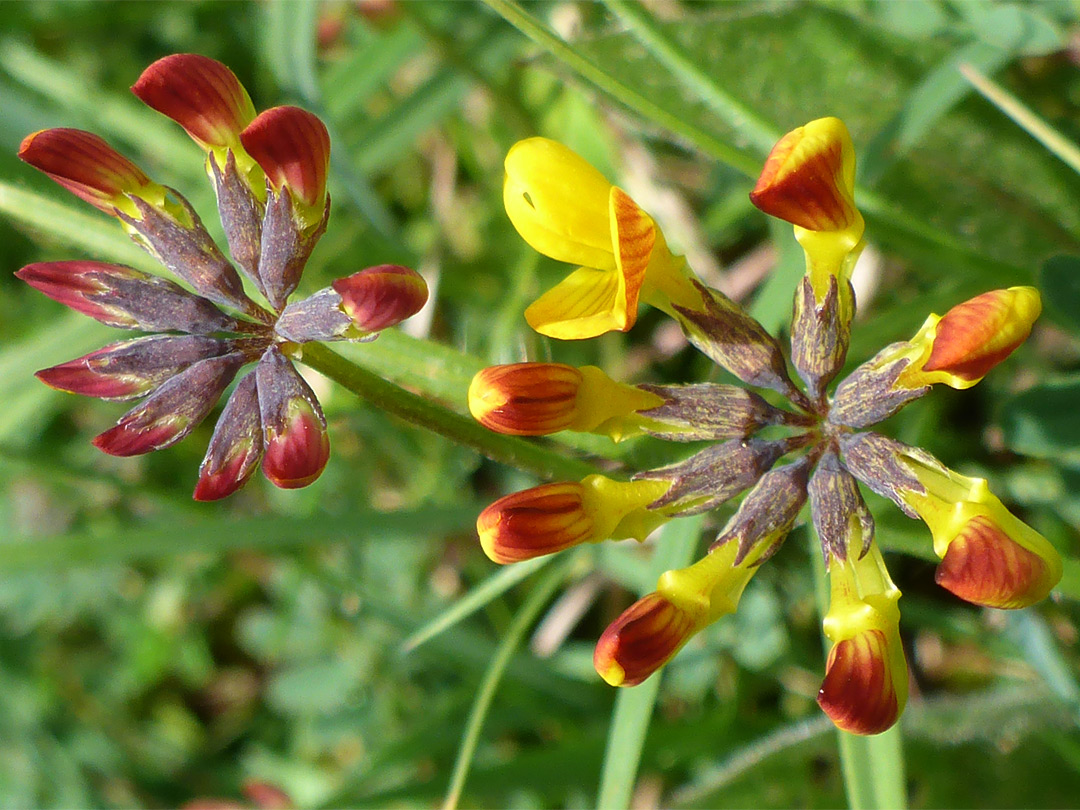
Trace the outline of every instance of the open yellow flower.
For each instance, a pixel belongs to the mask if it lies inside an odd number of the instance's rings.
[[[601,173],[568,147],[546,138],[534,137],[516,143],[505,159],[504,203],[508,216],[520,235],[537,251],[557,260],[579,265],[578,269],[527,308],[524,315],[530,326],[543,335],[561,339],[580,339],[598,336],[610,331],[628,331],[636,321],[639,299],[647,298],[662,306],[668,299],[689,305],[698,297],[683,271],[685,260],[671,255],[660,230],[626,193],[609,183]]]

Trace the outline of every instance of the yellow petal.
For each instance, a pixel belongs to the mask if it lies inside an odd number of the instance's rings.
[[[545,138],[531,138],[519,142],[512,147],[505,160],[504,205],[515,230],[537,251],[559,261],[613,271],[616,265],[609,214],[609,197],[612,185],[603,175],[568,147]]]
[[[525,309],[525,317],[530,326],[538,332],[549,337],[566,340],[592,338],[614,330],[629,329],[626,307],[619,305],[621,275],[615,270],[599,270],[588,267],[581,267]]]

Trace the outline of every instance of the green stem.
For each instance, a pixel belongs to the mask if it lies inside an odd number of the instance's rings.
[[[873,736],[859,736],[837,729],[841,771],[850,810],[871,810],[875,808],[887,808],[891,810],[903,810],[907,803],[901,728],[899,722],[886,732]],[[829,588],[823,561],[815,546],[811,551],[816,599],[820,615],[824,617],[828,610]],[[823,635],[823,645],[827,656],[829,642]]]
[[[567,575],[574,562],[572,558],[548,571],[531,592],[515,616],[491,661],[477,692],[476,698],[469,715],[447,794],[442,806],[444,810],[454,810],[458,803],[478,744],[484,721],[503,675],[515,651],[521,643],[526,633]]]
[[[373,373],[350,362],[321,344],[311,343],[303,346],[301,360],[307,365],[325,375],[375,406],[418,426],[430,430],[458,443],[474,449],[489,458],[547,478],[576,480],[597,471],[592,465],[520,438],[494,433],[473,420],[389,382]]]
[[[609,730],[597,805],[602,810],[624,810],[630,806],[644,745],[658,693],[662,675],[662,670],[638,686],[619,689]],[[653,559],[652,572],[657,577],[669,569],[683,567],[689,563],[697,546],[704,515],[668,523],[663,530]]]

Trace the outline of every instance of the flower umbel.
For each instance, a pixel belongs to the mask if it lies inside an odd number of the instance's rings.
[[[964,600],[994,608],[1021,608],[1045,597],[1062,576],[1061,558],[1048,541],[1009,512],[981,480],[954,472],[923,451],[866,431],[940,383],[959,389],[973,386],[1025,340],[1040,312],[1039,295],[1029,286],[990,291],[928,320],[911,340],[890,345],[829,391],[845,362],[856,301],[850,279],[866,228],[854,200],[855,153],[844,123],[825,117],[788,133],[772,151],[750,200],[765,212],[789,221],[806,255],[806,273],[795,294],[790,356],[802,385],[793,382],[778,342],[736,304],[695,280],[681,258],[671,255],[654,221],[577,155],[557,143],[535,137],[514,146],[507,157],[504,199],[511,221],[525,240],[543,254],[583,266],[527,310],[529,324],[549,337],[582,338],[633,326],[639,299],[674,316],[689,342],[745,383],[783,394],[790,407],[777,407],[753,392],[734,385],[624,385],[593,368],[551,363],[524,363],[483,369],[470,387],[470,410],[489,429],[517,435],[544,435],[564,430],[602,433],[617,439],[644,432],[671,441],[713,441],[684,461],[636,474],[629,484],[594,475],[579,483],[553,483],[503,497],[483,512],[477,524],[484,551],[498,563],[513,562],[608,538],[643,537],[670,518],[712,510],[746,491],[738,508],[699,563],[662,574],[655,591],[628,608],[603,632],[594,654],[595,669],[611,685],[637,685],[670,660],[693,635],[733,610],[755,570],[777,552],[807,501],[831,581],[831,601],[823,629],[832,646],[817,702],[839,728],[858,734],[878,734],[897,722],[907,700],[908,672],[899,630],[899,592],[885,568],[859,482],[928,524],[939,558],[937,582]]]
[[[51,298],[111,326],[156,333],[115,344],[37,373],[40,380],[59,390],[107,399],[146,398],[92,442],[104,452],[125,457],[161,449],[185,438],[207,415],[246,363],[258,364],[235,385],[214,431],[194,493],[196,500],[222,499],[242,486],[260,463],[270,482],[285,489],[307,486],[320,476],[330,456],[326,422],[316,397],[292,364],[308,341],[373,340],[379,331],[415,314],[427,300],[424,278],[407,268],[385,264],[359,271],[302,300],[287,303],[325,226],[331,209],[326,187],[330,145],[326,129],[317,117],[296,107],[277,107],[258,116],[247,92],[227,66],[197,54],[176,54],[151,64],[131,89],[141,100],[179,123],[207,153],[207,170],[217,195],[219,212],[232,258],[266,302],[263,306],[247,294],[241,276],[208,234],[195,211],[179,193],[155,182],[96,135],[72,129],[43,130],[24,139],[18,155],[84,200],[118,219],[132,238],[194,291],[129,267],[92,261],[32,263],[15,274]]]

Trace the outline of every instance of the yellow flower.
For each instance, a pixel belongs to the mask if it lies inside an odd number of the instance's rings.
[[[640,297],[662,306],[670,299],[690,305],[699,298],[684,273],[684,261],[671,255],[658,226],[625,192],[609,183],[602,174],[569,148],[549,139],[534,137],[516,143],[505,159],[504,203],[508,216],[520,235],[538,252],[557,260],[581,266],[525,310],[528,324],[541,334],[560,339],[591,338],[613,330],[628,331],[636,321]]]

